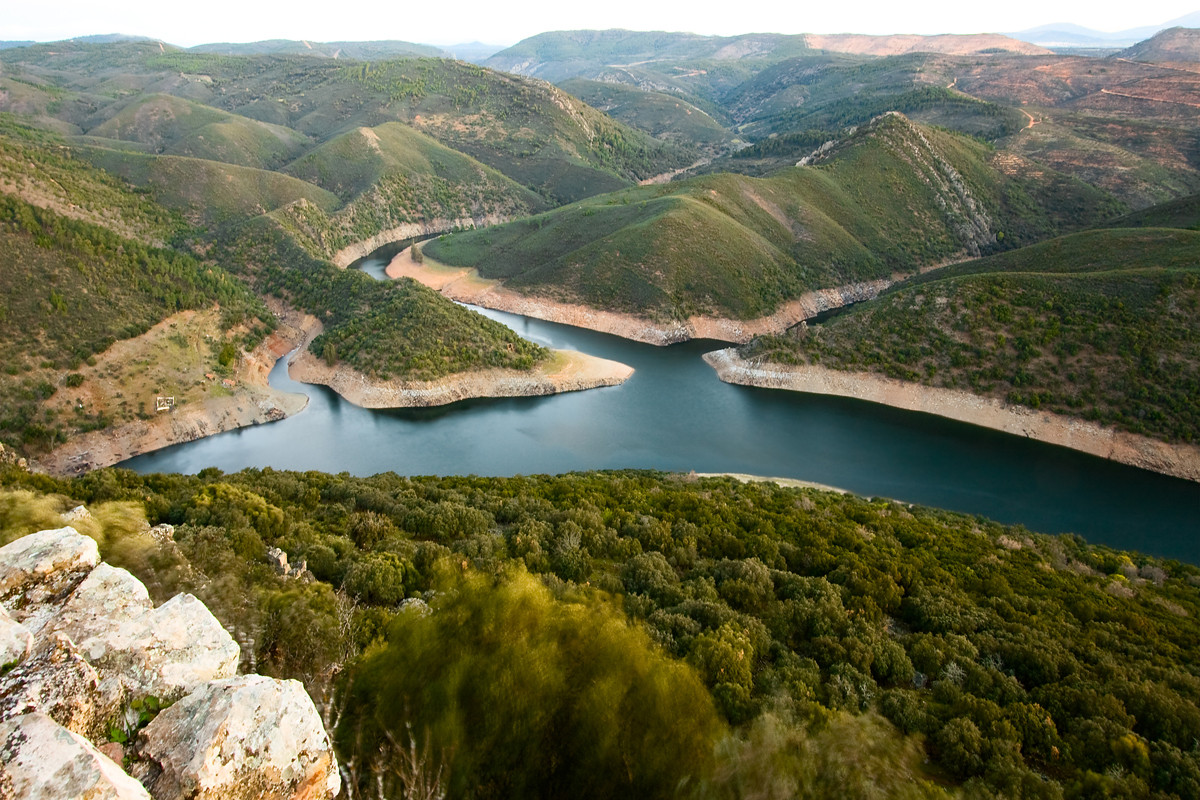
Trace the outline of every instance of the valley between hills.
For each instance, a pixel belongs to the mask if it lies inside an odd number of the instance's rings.
[[[467,61],[414,42],[265,41],[189,47],[124,35],[0,45],[0,544],[61,523],[60,513],[86,502],[101,558],[136,575],[156,601],[191,591],[242,646],[242,670],[302,680],[331,734],[347,797],[488,796],[1055,798],[1200,796],[1200,600],[1196,565],[905,502],[707,473],[627,470],[509,477],[413,477],[281,470],[266,452],[243,471],[145,476],[128,459],[311,412],[310,396],[282,389],[272,372],[377,413],[378,432],[483,408],[548,452],[573,438],[525,402],[487,400],[626,391],[645,373],[616,360],[536,342],[470,305],[658,345],[706,344],[712,379],[777,392],[835,395],[960,420],[1147,470],[1176,497],[1200,496],[1200,30],[1171,26],[1128,48],[1050,48],[1006,36],[704,35],[620,30],[547,32]],[[111,728],[126,766],[136,774],[145,719]],[[389,262],[381,279],[359,268],[370,259]],[[169,543],[145,531],[174,525]]]

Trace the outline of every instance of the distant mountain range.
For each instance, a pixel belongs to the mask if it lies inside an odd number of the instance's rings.
[[[1090,48],[1094,47],[1115,48],[1129,47],[1163,30],[1173,27],[1200,27],[1200,10],[1158,25],[1144,26],[1113,32],[1105,32],[1066,22],[1050,24],[1006,34],[1016,39],[1045,47],[1069,47]]]

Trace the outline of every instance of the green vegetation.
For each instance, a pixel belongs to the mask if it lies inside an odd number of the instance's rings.
[[[235,115],[170,95],[152,94],[127,106],[114,116],[87,132],[90,137],[126,140],[147,145],[153,153],[194,157],[260,169],[275,169],[292,160],[309,146],[307,138],[290,129]]]
[[[875,371],[892,377],[998,397],[1019,404],[1083,418],[1171,441],[1200,441],[1200,234],[1190,231],[1148,228],[1089,231],[937,271],[821,325],[757,340],[743,350],[745,355],[785,363],[817,363],[832,368]]]
[[[887,115],[846,138],[823,155],[816,167],[792,168],[761,179],[726,174],[707,176],[662,186],[641,187],[594,198],[508,225],[446,237],[427,244],[427,255],[453,265],[477,266],[485,277],[504,279],[511,289],[548,294],[601,308],[679,318],[702,312],[743,319],[767,314],[803,292],[908,272],[970,252],[1005,248],[1111,217],[1121,206],[1084,184],[1046,171],[1039,179],[1011,177],[993,167],[991,149],[976,140],[915,125],[899,115]]]
[[[586,595],[572,602],[558,601],[539,580],[520,569],[497,582],[477,574],[441,581],[430,614],[414,609],[400,613],[387,632],[387,644],[365,655],[349,687],[344,716],[353,721],[339,727],[338,743],[352,764],[401,762],[408,749],[418,746],[438,756],[452,797],[528,797],[566,794],[579,797],[669,797],[712,773],[713,741],[721,727],[712,699],[694,670],[663,653],[639,627],[628,623],[619,608]],[[390,796],[401,794],[404,775],[383,770]]]
[[[81,146],[74,149],[79,157],[148,191],[157,202],[184,215],[196,225],[217,226],[239,223],[270,210],[302,201],[315,207],[332,211],[342,205],[337,197],[319,187],[281,173],[186,157],[144,154],[112,149],[108,147]]]
[[[1148,227],[1181,228],[1200,231],[1200,194],[1194,194],[1122,216],[1107,225],[1116,228],[1139,228]]]
[[[0,114],[0,184],[7,185],[6,193],[35,200],[38,205],[106,227],[121,235],[160,246],[177,238],[186,228],[181,217],[165,209],[141,193],[130,189],[124,182],[76,157],[59,137],[27,126],[23,120],[10,114]]]
[[[148,477],[111,469],[68,482],[9,470],[0,499],[0,541],[59,523],[53,513],[84,501],[98,518],[84,529],[100,538],[102,556],[136,571],[159,600],[182,589],[196,593],[247,647],[259,670],[303,680],[320,705],[336,710],[339,755],[360,787],[440,783],[454,798],[553,793],[563,785],[587,797],[640,796],[1047,797],[1182,798],[1200,792],[1198,655],[1200,569],[946,512],[811,490],[636,472],[497,479],[373,477],[268,471]],[[277,577],[265,560],[268,545],[306,561],[317,581],[304,583]],[[175,524],[175,544],[161,550],[139,536],[130,511],[143,503],[149,521]]]
[[[585,102],[629,126],[647,132],[656,138],[672,141],[684,146],[696,146],[709,153],[725,150],[732,144],[734,136],[707,112],[678,96],[666,93],[646,91],[621,84],[593,81],[576,78],[559,83],[560,87]]]
[[[458,372],[490,367],[529,369],[549,356],[548,350],[523,339],[504,326],[456,304],[409,279],[391,282],[378,281],[357,270],[341,270],[308,252],[273,219],[264,216],[224,236],[209,255],[219,262],[240,265],[250,284],[263,293],[276,295],[321,320],[326,330],[309,345],[311,351],[332,365],[342,360],[355,369],[381,380],[397,379],[432,380]]]
[[[4,355],[0,391],[6,399],[0,421],[0,434],[7,443],[43,447],[62,441],[68,428],[105,427],[104,419],[51,417],[41,406],[63,383],[74,386],[68,373],[118,340],[139,336],[166,316],[181,310],[221,306],[224,329],[245,326],[244,346],[252,346],[270,329],[272,317],[242,282],[221,270],[174,251],[159,249],[117,235],[95,225],[65,217],[0,194],[0,252],[5,253],[5,268],[0,275],[0,350]]]
[[[522,216],[545,207],[542,198],[496,171],[402,124],[391,122],[372,128],[359,128],[323,144],[289,166],[287,172],[333,192],[347,202],[336,214],[327,215],[310,203],[288,206],[275,215],[281,222],[327,258],[345,246],[408,223],[450,223],[464,219]]]

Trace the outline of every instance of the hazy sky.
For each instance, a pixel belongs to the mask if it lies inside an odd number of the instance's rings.
[[[1110,31],[1165,22],[1197,10],[1199,0],[1141,0],[1135,3],[1097,2],[1093,0],[1007,0],[1003,2],[901,2],[894,0],[830,2],[695,0],[689,2],[645,0],[539,0],[513,3],[500,0],[454,0],[450,2],[412,2],[408,0],[351,0],[347,2],[292,0],[286,3],[249,0],[207,0],[202,3],[183,3],[170,0],[56,0],[46,4],[9,1],[0,20],[0,40],[53,40],[88,34],[116,32],[151,36],[184,46],[217,41],[250,41],[270,38],[309,39],[318,41],[392,39],[444,44],[476,40],[506,45],[545,30],[619,27],[642,30],[680,30],[721,35],[765,31],[787,33],[965,33],[1020,30],[1047,23],[1068,21],[1096,29]]]

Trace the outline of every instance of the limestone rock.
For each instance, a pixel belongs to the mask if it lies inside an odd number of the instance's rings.
[[[48,645],[41,646],[35,656],[26,660],[0,679],[0,719],[6,720],[33,712],[49,716],[58,724],[77,734],[91,738],[103,738],[107,733],[108,725],[120,712],[125,693],[118,679],[103,680],[94,668],[82,657],[69,638],[56,634]]]
[[[169,541],[174,541],[174,526],[164,523],[154,526],[149,529],[149,534],[158,544],[162,545]]]
[[[110,636],[112,632],[141,617],[154,608],[145,586],[126,570],[100,563],[74,590],[56,616],[47,626],[47,633],[62,633],[68,636],[86,653],[89,648],[88,643]]]
[[[60,515],[62,520],[68,523],[80,520],[92,519],[93,517],[85,506],[80,505]]]
[[[102,754],[84,738],[65,729],[43,714],[32,713],[0,723],[0,800],[23,798],[31,800],[150,800],[150,796],[141,784],[122,771],[120,767]]]
[[[1,605],[0,607],[0,666],[12,665],[21,661],[28,655],[32,647],[32,636],[26,627],[15,621]]]
[[[57,609],[53,601],[79,583],[100,561],[96,542],[69,527],[38,532],[13,541],[0,549],[0,600],[8,611],[36,637],[43,624]]]
[[[339,793],[340,779],[330,742],[311,699],[297,680],[280,681],[255,674],[209,682],[161,713],[139,734],[139,753],[152,764],[152,772],[144,779],[158,800],[324,800]]]
[[[167,702],[181,697],[206,681],[233,676],[236,672],[240,654],[238,645],[202,602],[190,594],[179,594],[156,609],[119,623],[106,630],[98,626],[91,634],[77,640],[80,651],[102,675],[117,673],[133,697],[153,695]]]

